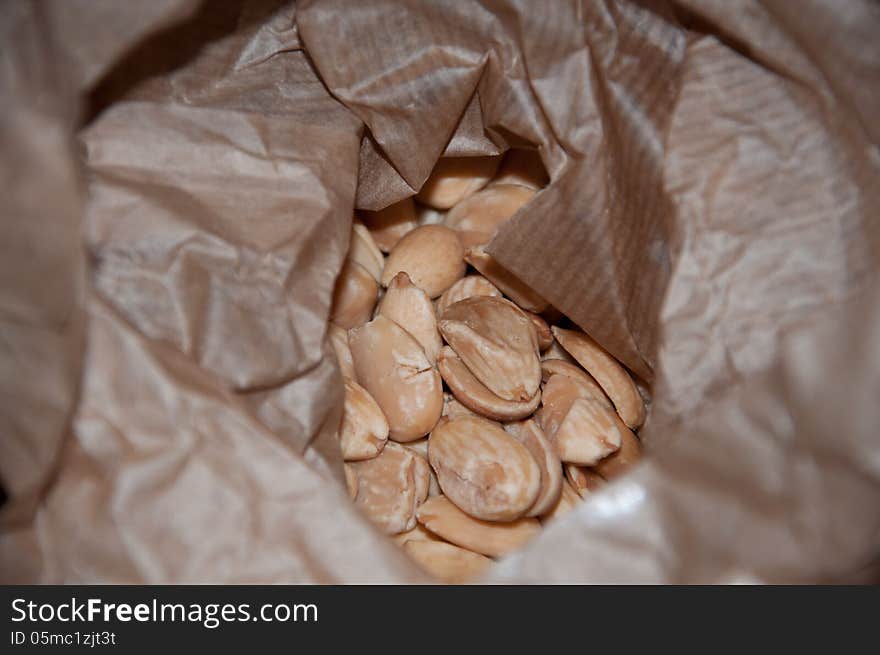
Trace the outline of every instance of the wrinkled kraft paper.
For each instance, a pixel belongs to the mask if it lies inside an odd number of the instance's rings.
[[[0,69],[3,217],[0,227],[0,476],[7,498],[0,512],[0,579],[4,582],[401,582],[428,580],[347,501],[335,437],[342,395],[339,373],[324,340],[331,290],[345,253],[353,208],[378,209],[418,191],[440,155],[494,155],[512,147],[537,147],[553,180],[497,234],[489,251],[652,385],[654,402],[642,435],[648,456],[642,466],[596,495],[488,574],[488,582],[812,582],[869,580],[880,555],[880,222],[880,6],[873,2],[720,0],[537,2],[272,1],[205,3],[189,0],[123,4],[103,0],[6,3],[0,25],[4,63]]]

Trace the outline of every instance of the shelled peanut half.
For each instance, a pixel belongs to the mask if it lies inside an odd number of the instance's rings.
[[[478,578],[494,561],[522,547],[549,521],[565,513],[612,478],[623,474],[640,458],[640,443],[634,432],[644,423],[646,410],[641,394],[627,370],[583,331],[570,325],[549,303],[500,266],[484,250],[496,231],[535,195],[547,180],[537,152],[511,151],[504,157],[441,160],[415,200],[407,199],[378,212],[365,212],[353,224],[350,251],[335,286],[329,334],[345,382],[344,409],[339,435],[349,493],[354,502],[422,568],[443,582],[462,583]]]

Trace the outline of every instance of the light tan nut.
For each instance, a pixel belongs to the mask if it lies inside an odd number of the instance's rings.
[[[556,339],[599,384],[614,404],[620,416],[629,428],[638,428],[645,421],[645,406],[632,379],[620,363],[584,332],[559,328],[554,326],[552,331]]]
[[[377,456],[385,446],[389,431],[389,427],[384,415],[376,402],[365,389],[351,379],[344,379],[345,394],[343,416],[339,434],[343,459],[347,461],[367,459]]]
[[[535,332],[531,322],[520,309],[505,299],[485,296],[476,296],[458,302],[447,308],[442,315],[439,325],[442,336],[477,379],[496,395],[508,401],[530,401],[540,386],[540,363]]]
[[[382,315],[398,324],[413,336],[423,348],[429,362],[433,365],[442,346],[442,341],[437,324],[437,319],[433,304],[424,291],[412,283],[406,272],[400,272],[392,279],[384,296],[378,306],[378,315]]]
[[[597,463],[593,468],[606,480],[610,480],[619,477],[629,471],[641,458],[641,446],[638,438],[631,431],[627,430],[622,433],[622,442],[618,451]]]
[[[444,406],[442,416],[446,418],[455,418],[459,416],[479,416],[479,415],[462,404],[450,393],[444,392]]]
[[[357,475],[353,468],[349,464],[345,463],[344,466],[344,471],[347,490],[352,501],[355,501],[358,495],[358,490],[359,484]]]
[[[434,474],[426,457],[411,450],[415,458],[416,501],[419,506],[428,498],[431,485],[431,479]]]
[[[502,297],[502,292],[483,276],[474,274],[475,275],[468,275],[454,283],[452,286],[443,293],[437,302],[437,311],[438,317],[447,308],[451,305],[461,300],[475,296],[487,296]]]
[[[391,252],[387,258],[381,283],[386,287],[398,273],[403,271],[408,274],[412,282],[432,298],[438,297],[455,282],[464,276],[466,266],[463,257],[463,249],[456,232],[442,225],[427,225],[416,228],[403,237]]]
[[[461,417],[442,421],[431,433],[428,450],[430,463],[435,471],[443,493],[461,509],[476,518],[492,521],[511,521],[520,517],[532,506],[540,490],[540,469],[527,449],[506,433],[497,423],[477,417]]]
[[[403,547],[407,554],[428,573],[446,583],[453,584],[464,584],[483,574],[493,563],[490,558],[441,541],[411,540],[405,543]]]
[[[349,464],[358,477],[358,491],[355,503],[378,526],[387,534],[396,534],[412,529],[416,524],[415,513],[420,502],[420,491],[428,487],[427,472],[417,462],[418,455],[398,444],[388,443],[378,457]]]
[[[360,265],[347,258],[335,283],[330,315],[330,321],[343,328],[348,329],[362,325],[370,319],[374,307],[378,296],[379,286],[369,272]]]
[[[544,525],[565,515],[577,507],[582,501],[581,497],[571,486],[566,480],[563,480],[561,493],[555,505],[545,514],[540,517],[540,522]]]
[[[548,349],[542,352],[541,357],[542,361],[547,360],[560,360],[575,364],[576,363],[573,357],[564,350],[555,340]]]
[[[421,346],[411,335],[394,322],[380,315],[371,322],[349,332],[349,341],[358,382],[370,393],[379,405],[389,424],[389,438],[403,442],[419,439],[429,433],[440,417],[443,405],[442,381],[438,372],[429,362]]]
[[[608,408],[593,398],[590,392],[585,392],[575,379],[564,375],[552,375],[545,384],[542,394],[542,407],[538,419],[562,461],[585,465],[592,465],[617,450],[621,445],[624,432],[629,431],[613,410]]]
[[[443,495],[431,498],[421,505],[417,512],[417,520],[430,531],[454,544],[491,557],[501,557],[521,547],[540,531],[540,523],[534,518],[523,518],[507,523],[485,521],[471,517],[460,509]]]
[[[416,212],[414,203],[412,198],[407,198],[378,211],[362,211],[362,220],[369,230],[376,244],[380,250],[386,253],[390,252],[399,240],[406,234],[417,227]]]
[[[549,326],[545,320],[540,315],[524,310],[524,314],[532,321],[536,334],[538,346],[540,351],[546,350],[555,342]]]
[[[330,323],[328,327],[328,338],[334,350],[339,366],[343,378],[354,379],[355,375],[353,362],[350,349],[348,343],[348,335],[346,330],[334,324]]]
[[[365,225],[358,220],[353,221],[348,258],[362,265],[373,277],[377,282],[381,282],[385,259]]]
[[[527,512],[525,516],[539,516],[550,510],[555,504],[561,492],[563,479],[561,462],[554,448],[535,419],[509,423],[504,426],[505,430],[515,439],[525,446],[538,464],[541,472],[541,484],[539,493],[534,503]]]
[[[549,303],[511,272],[503,267],[480,246],[466,248],[464,256],[465,260],[475,268],[495,285],[521,308],[528,311],[539,313],[548,307]]]
[[[540,391],[536,391],[535,395],[527,401],[511,401],[503,399],[493,393],[475,377],[451,348],[447,346],[441,350],[437,363],[441,376],[459,402],[472,411],[491,419],[501,421],[511,421],[521,419],[531,415],[537,408],[540,402]]]
[[[537,150],[511,149],[506,154],[499,171],[492,184],[518,184],[536,190],[541,189],[549,183],[549,177]]]
[[[411,530],[394,535],[391,538],[395,543],[402,547],[407,541],[443,541],[441,538],[428,530],[422,525],[417,523],[415,527]]]
[[[597,491],[606,484],[605,479],[596,472],[588,468],[569,463],[564,465],[565,476],[570,485],[584,498],[588,495]]]
[[[421,439],[403,444],[408,448],[418,455],[424,460],[424,464],[427,468],[429,473],[429,485],[427,494],[429,497],[439,495],[442,493],[435,475],[428,462],[428,438],[426,437]]]
[[[542,380],[546,383],[552,375],[558,374],[568,377],[581,388],[581,397],[592,397],[606,407],[613,410],[614,406],[594,379],[575,363],[562,360],[548,359],[541,362]]]
[[[511,217],[534,196],[534,191],[522,186],[501,184],[492,186],[476,193],[459,203],[448,212],[445,219],[445,224],[459,232],[465,246],[486,245],[493,238],[498,228]]]
[[[420,202],[440,210],[449,209],[486,185],[494,175],[500,163],[501,156],[491,156],[487,157],[463,157],[441,158],[415,198]]]

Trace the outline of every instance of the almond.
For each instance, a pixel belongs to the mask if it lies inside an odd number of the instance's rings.
[[[607,483],[601,475],[588,468],[569,463],[565,465],[565,476],[570,484],[579,494],[583,498],[599,489]]]
[[[493,564],[492,560],[484,556],[441,541],[415,540],[409,540],[403,546],[406,553],[427,572],[442,581],[451,584],[463,584],[484,573],[487,568]]]
[[[349,341],[358,382],[373,396],[388,421],[390,438],[397,441],[411,441],[425,436],[436,423],[441,414],[443,405],[442,382],[439,373],[429,362],[421,345],[407,332],[397,324],[383,316],[379,316],[368,324],[349,332]]]
[[[584,332],[553,327],[552,331],[556,339],[599,384],[613,403],[624,422],[629,428],[637,428],[645,421],[645,407],[640,395],[632,379],[624,368],[606,351]]]
[[[466,249],[464,255],[465,260],[487,278],[520,307],[528,311],[539,313],[548,307],[549,303],[511,272],[504,268],[490,255],[486,252],[483,246],[473,246]]]
[[[540,363],[535,332],[531,322],[517,307],[505,299],[481,296],[476,296],[454,303],[443,312],[439,325],[441,334],[475,377],[500,398],[511,401],[528,401],[534,397],[540,384]]]
[[[346,330],[334,324],[330,323],[328,327],[328,337],[331,345],[335,353],[339,366],[343,378],[354,379],[355,375],[354,367],[350,349],[348,343],[348,335]]]
[[[548,324],[540,315],[527,311],[523,310],[523,313],[531,320],[536,333],[537,342],[539,350],[543,351],[549,348],[554,342],[554,338]]]
[[[551,375],[544,387],[542,394],[542,408],[538,416],[540,423],[563,462],[570,462],[585,465],[593,465],[619,448],[622,442],[623,433],[628,431],[612,409],[607,408],[581,387],[575,379],[564,375]]]
[[[507,523],[490,522],[474,518],[465,513],[443,495],[432,498],[422,504],[417,512],[417,519],[425,528],[452,543],[478,553],[493,557],[500,557],[521,547],[540,531],[540,524],[536,519],[523,518]]]
[[[442,417],[449,418],[454,418],[460,416],[478,416],[478,414],[457,401],[451,393],[444,393],[444,406],[442,414]]]
[[[359,221],[355,220],[353,223],[348,258],[360,264],[369,272],[376,282],[380,282],[382,278],[382,272],[384,268],[384,256],[375,243],[368,229]]]
[[[457,356],[453,350],[447,346],[442,349],[437,361],[439,371],[444,381],[449,387],[457,400],[467,408],[483,416],[500,421],[511,421],[524,418],[532,414],[540,403],[540,390],[529,401],[509,401],[501,398],[493,393],[477,379]]]
[[[362,325],[369,320],[377,299],[379,288],[376,281],[364,267],[347,258],[344,264],[335,284],[330,315],[330,321],[345,329],[348,329]]]
[[[392,279],[384,296],[378,306],[378,315],[382,315],[398,324],[413,336],[423,348],[429,362],[433,365],[442,346],[442,340],[438,331],[436,314],[432,302],[424,292],[412,283],[406,272],[400,272]]]
[[[539,516],[550,510],[556,502],[560,494],[563,480],[561,462],[554,448],[534,418],[522,421],[505,424],[504,428],[513,438],[526,447],[539,466],[541,474],[540,491],[534,503],[527,512],[526,516]]]
[[[486,185],[494,175],[500,163],[501,156],[492,156],[488,157],[455,157],[439,159],[433,170],[416,197],[418,201],[436,209],[449,209]]]
[[[409,541],[438,541],[442,542],[443,540],[420,524],[417,523],[415,527],[408,531],[400,533],[391,537],[394,542],[401,546],[402,546]]]
[[[353,380],[344,379],[345,394],[342,423],[339,434],[342,453],[345,460],[361,460],[377,456],[385,446],[389,431],[389,426],[379,406],[366,390]]]
[[[475,296],[487,296],[502,297],[502,292],[483,276],[474,274],[466,276],[456,282],[448,289],[443,293],[437,302],[437,314],[441,315],[443,311],[451,305],[461,300]]]
[[[440,422],[430,435],[428,451],[430,464],[434,468],[443,493],[460,508],[475,518],[492,521],[511,521],[520,517],[533,505],[540,489],[540,469],[527,449],[507,434],[497,423],[477,417],[461,417]]]
[[[412,198],[407,198],[378,211],[362,211],[362,218],[378,248],[385,253],[390,252],[401,238],[417,227],[416,212],[414,203]]]
[[[523,186],[499,184],[482,190],[457,204],[446,215],[445,224],[465,235],[462,241],[467,246],[488,244],[494,236],[498,228],[511,217],[534,196],[534,191]]]
[[[466,267],[463,257],[463,247],[454,231],[442,225],[425,225],[417,228],[405,235],[396,245],[387,258],[382,278],[382,286],[387,286],[396,275],[402,271],[408,274],[412,282],[432,298],[438,297],[455,282],[464,276]]]
[[[554,374],[564,375],[577,384],[581,391],[581,397],[591,397],[609,409],[614,409],[613,405],[593,378],[577,365],[563,360],[555,360],[551,359],[541,361],[542,380],[546,382]]]
[[[344,471],[347,490],[352,501],[356,500],[358,493],[358,488],[359,486],[357,474],[351,466],[347,462],[344,466]]]
[[[426,437],[421,439],[403,444],[408,448],[419,456],[424,462],[424,464],[427,468],[429,476],[429,483],[427,495],[430,497],[440,495],[441,491],[435,474],[428,462],[428,438]]]
[[[564,350],[554,338],[553,343],[544,351],[542,352],[541,357],[542,361],[547,360],[560,360],[572,363],[576,363],[573,357]]]
[[[601,476],[607,480],[613,479],[622,475],[631,469],[641,458],[641,446],[637,437],[630,430],[624,430],[622,433],[622,440],[620,448],[613,454],[600,461],[593,467]]]
[[[377,457],[349,464],[356,474],[358,481],[358,490],[356,503],[376,525],[387,534],[397,534],[411,529],[416,525],[415,514],[419,502],[420,489],[427,489],[426,471],[418,465],[416,454],[397,444],[389,443]]]

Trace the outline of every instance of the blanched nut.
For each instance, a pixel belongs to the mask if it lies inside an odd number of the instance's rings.
[[[348,336],[347,331],[334,324],[330,323],[328,327],[328,337],[335,353],[343,378],[355,379],[355,375],[353,362],[350,349],[348,343]]]
[[[556,503],[560,494],[563,480],[561,462],[552,445],[534,418],[529,420],[508,423],[503,427],[512,437],[525,446],[538,464],[541,472],[541,483],[539,493],[534,503],[527,512],[525,516],[539,516],[550,510]]]
[[[563,375],[571,379],[580,389],[582,397],[591,397],[610,410],[614,410],[614,407],[601,388],[592,377],[576,364],[561,360],[548,359],[541,361],[542,381],[546,383],[552,375]]]
[[[564,375],[552,375],[544,386],[542,394],[542,408],[538,415],[539,421],[562,461],[585,465],[593,465],[620,448],[624,432],[628,431],[614,411],[605,407],[582,389],[575,380]]]
[[[387,534],[396,534],[412,529],[416,524],[415,514],[417,507],[425,498],[428,485],[427,470],[418,463],[418,455],[398,444],[389,443],[377,457],[349,464],[356,474],[358,481],[358,489],[356,503],[377,526]]]
[[[409,541],[444,541],[423,526],[418,523],[411,530],[397,534],[392,536],[391,539],[400,546],[402,546]]]
[[[466,247],[488,244],[494,236],[498,228],[511,217],[535,195],[533,190],[522,186],[499,184],[493,185],[474,194],[456,205],[446,215],[445,224],[459,232],[462,242]]]
[[[613,479],[622,475],[640,461],[641,457],[641,446],[638,438],[629,430],[622,431],[622,440],[621,445],[618,451],[602,460],[593,467],[601,476],[607,480]]]
[[[494,562],[490,559],[484,556],[441,541],[417,540],[409,540],[403,546],[406,553],[427,572],[442,581],[451,584],[462,584],[479,576]]]
[[[502,297],[502,292],[484,277],[480,275],[467,275],[456,282],[439,297],[436,308],[438,316],[447,308],[458,301],[475,296],[485,296]]]
[[[444,392],[444,407],[442,413],[442,417],[451,419],[460,416],[479,416],[477,413],[469,409],[454,398],[453,394]]]
[[[359,484],[357,475],[351,465],[344,463],[344,471],[347,490],[352,501],[356,500],[358,493]]]
[[[501,161],[501,156],[491,156],[487,157],[455,157],[439,159],[433,170],[416,197],[418,201],[436,209],[449,209],[486,185],[494,175]]]
[[[548,349],[542,352],[541,357],[542,361],[551,360],[561,360],[569,363],[576,364],[575,359],[563,349],[555,340],[553,342]]]
[[[378,295],[379,287],[375,280],[368,271],[359,264],[347,258],[335,283],[330,315],[330,321],[345,329],[349,329],[362,325],[369,320]]]
[[[563,480],[561,492],[555,505],[546,513],[540,517],[540,522],[544,525],[563,516],[576,508],[582,500],[580,496],[571,486],[566,480]]]
[[[362,218],[379,249],[386,253],[390,252],[399,240],[406,234],[417,227],[416,212],[414,203],[412,198],[407,198],[378,211],[362,211]]]
[[[417,454],[427,468],[429,475],[429,485],[427,495],[429,497],[439,495],[442,493],[435,475],[428,462],[428,438],[426,437],[415,441],[409,442],[403,445],[412,451]]]
[[[472,551],[493,557],[500,557],[521,547],[540,531],[540,523],[534,518],[523,518],[507,523],[490,522],[474,518],[465,513],[442,495],[431,498],[421,505],[417,511],[417,520],[430,531],[452,543]]]
[[[435,471],[443,493],[461,509],[476,518],[491,521],[511,521],[520,517],[532,506],[540,490],[540,469],[527,449],[507,434],[497,423],[477,417],[460,417],[453,419],[443,419],[430,435],[428,451],[430,464]]]
[[[544,319],[540,315],[527,311],[523,310],[524,314],[531,320],[535,329],[538,346],[540,351],[546,350],[554,343],[554,339],[550,327]]]
[[[446,212],[444,212],[425,205],[417,205],[416,210],[417,221],[418,225],[439,224],[444,224]]]
[[[413,284],[420,288],[431,298],[438,297],[455,282],[464,276],[466,265],[463,259],[463,249],[458,237],[454,231],[442,225],[428,225],[419,227],[405,235],[397,244],[387,258],[382,278],[382,286],[388,286],[393,278],[402,270],[408,274]]]
[[[376,282],[380,282],[384,265],[384,257],[366,227],[358,220],[353,221],[348,258],[360,264],[372,275]]]
[[[538,150],[512,149],[506,153],[499,171],[492,184],[518,184],[536,190],[543,188],[550,181]]]
[[[423,348],[430,364],[434,364],[442,345],[433,304],[424,291],[413,284],[406,272],[400,272],[392,279],[378,307],[378,315],[382,315],[398,324],[413,336]]]
[[[528,311],[539,313],[543,311],[549,306],[548,302],[512,273],[503,267],[497,262],[484,250],[483,246],[473,246],[465,250],[464,259],[494,284],[521,308]]]
[[[535,395],[527,401],[509,401],[501,398],[493,393],[474,376],[452,349],[446,346],[441,351],[437,361],[439,372],[457,400],[468,409],[481,415],[499,421],[511,421],[524,418],[532,414],[537,408],[540,402],[540,391],[536,391]]]
[[[607,483],[601,475],[588,468],[569,463],[565,465],[565,476],[572,488],[576,490],[582,498],[598,490]]]
[[[624,423],[631,428],[638,428],[645,421],[645,406],[632,379],[622,365],[589,336],[583,332],[559,328],[554,326],[552,331],[556,339],[599,384],[613,403]]]
[[[342,423],[339,431],[340,443],[343,459],[347,461],[367,459],[377,456],[385,446],[389,431],[389,426],[379,406],[366,390],[352,379],[344,379],[345,396]]]
[[[540,384],[540,363],[535,332],[531,322],[515,305],[502,298],[475,296],[458,302],[447,308],[442,315],[439,325],[441,333],[447,342],[475,377],[498,397],[509,401],[529,401],[535,396]]]
[[[389,424],[389,438],[403,442],[419,439],[428,433],[440,417],[443,405],[442,382],[439,373],[429,362],[421,346],[412,336],[397,324],[382,315],[370,322],[349,332],[349,341],[358,382],[370,393],[379,405]]]

